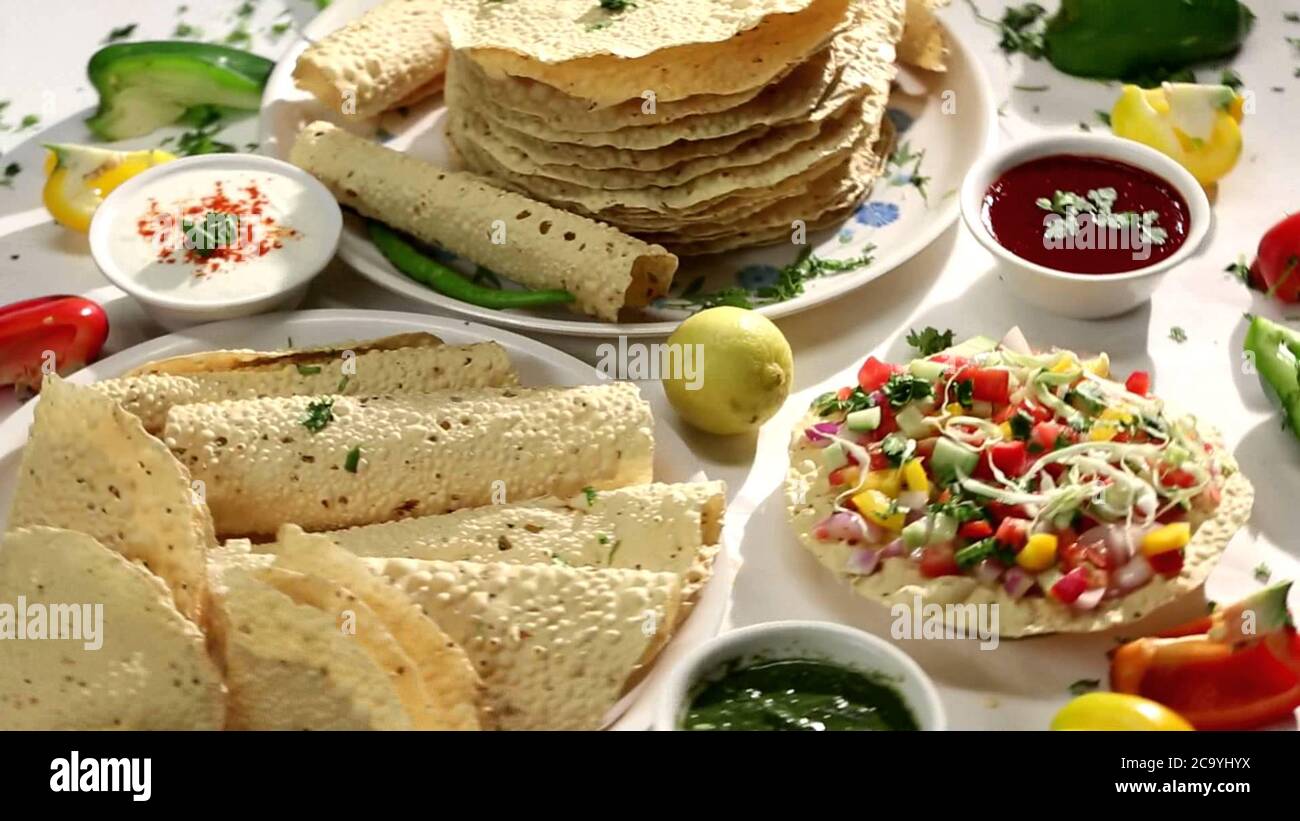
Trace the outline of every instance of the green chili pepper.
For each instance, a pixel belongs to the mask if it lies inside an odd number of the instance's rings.
[[[256,111],[260,106],[262,92],[274,62],[239,49],[210,44],[176,41],[149,41],[108,45],[91,56],[87,71],[90,79],[100,97],[97,112],[86,123],[99,138],[112,141],[145,135],[159,127],[179,121],[192,107],[203,106]]]
[[[1244,351],[1253,360],[1255,369],[1265,390],[1282,408],[1285,423],[1296,437],[1300,438],[1300,350],[1300,333],[1259,316],[1253,316],[1244,341]]]
[[[1165,76],[1195,64],[1234,54],[1241,46],[1255,16],[1240,0],[1063,0],[1059,11],[1049,20],[1045,33],[1045,48],[1048,59],[1059,71],[1078,76],[1136,81],[1140,78]]]
[[[573,302],[574,296],[566,290],[499,290],[475,284],[463,275],[425,255],[384,224],[371,219],[368,223],[369,236],[381,253],[404,274],[442,294],[478,306],[497,309],[526,308]]]

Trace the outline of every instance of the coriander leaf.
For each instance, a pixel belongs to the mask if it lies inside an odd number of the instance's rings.
[[[953,346],[954,332],[950,329],[940,332],[933,327],[928,326],[921,331],[911,330],[906,338],[907,343],[917,350],[918,354],[923,357],[932,355]]]
[[[102,42],[109,43],[128,38],[133,34],[136,29],[138,24],[133,23],[124,26],[113,28]]]
[[[933,395],[933,389],[930,383],[909,373],[898,373],[891,376],[884,386],[884,390],[889,399],[891,406],[899,408],[911,401],[923,399]]]
[[[916,442],[903,434],[896,432],[888,435],[881,441],[881,453],[896,467],[900,467],[910,459],[916,448]]]
[[[1231,69],[1226,69],[1221,72],[1220,84],[1232,89],[1234,92],[1239,91],[1244,86],[1244,82],[1236,71]]]
[[[1170,328],[1169,334],[1169,338],[1177,343],[1183,343],[1188,339],[1186,331],[1181,326],[1174,326]]]
[[[344,464],[344,470],[353,474],[357,473],[360,457],[361,459],[361,450],[359,446],[353,448],[347,453]]]
[[[321,373],[322,369],[320,366],[316,366],[299,364],[296,369],[299,374],[305,376],[316,375]]]
[[[1255,579],[1262,584],[1267,584],[1271,577],[1271,570],[1266,563],[1261,563],[1255,567],[1253,573]]]
[[[588,506],[592,506],[597,497],[597,492],[592,486],[587,486],[582,489],[582,493],[584,494]]]
[[[308,404],[305,415],[299,422],[312,433],[317,433],[324,429],[335,418],[332,411],[333,403],[332,399],[315,400]]]
[[[1080,696],[1099,688],[1101,683],[1099,679],[1080,679],[1069,685],[1069,692],[1074,696]]]
[[[341,377],[336,389],[336,393],[342,394],[347,386],[349,382],[350,377],[346,374]]]

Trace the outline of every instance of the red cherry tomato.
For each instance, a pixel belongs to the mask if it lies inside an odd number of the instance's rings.
[[[1262,291],[1286,303],[1300,302],[1300,211],[1287,217],[1268,230],[1261,239],[1255,259],[1250,268],[1248,283],[1251,287]]]
[[[1132,393],[1143,396],[1147,395],[1150,389],[1150,376],[1148,372],[1142,371],[1133,371],[1125,382],[1126,389]]]

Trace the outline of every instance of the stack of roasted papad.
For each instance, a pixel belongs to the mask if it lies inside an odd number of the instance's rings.
[[[29,641],[0,641],[0,728],[479,729],[597,729],[648,669],[691,609],[710,575],[719,546],[726,489],[719,482],[652,484],[653,426],[648,406],[630,383],[552,389],[518,387],[515,369],[495,342],[452,347],[425,333],[281,352],[223,351],[166,359],[85,388],[50,377],[42,390],[0,556],[0,605],[21,603],[20,623],[0,612],[0,638],[21,623]],[[27,611],[52,613],[36,638]],[[102,629],[95,630],[88,606],[102,604]]]
[[[632,4],[614,13],[584,0],[443,0],[452,51],[446,82],[449,136],[468,168],[522,193],[609,224],[680,254],[700,254],[785,241],[799,224],[813,230],[837,224],[863,199],[881,170],[894,136],[884,113],[903,31],[906,0],[757,0],[744,4],[685,0]],[[917,2],[918,19],[931,23],[928,4]]]

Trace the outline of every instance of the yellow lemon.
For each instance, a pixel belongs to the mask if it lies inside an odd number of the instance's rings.
[[[1051,730],[1177,731],[1189,731],[1195,729],[1188,721],[1170,709],[1154,701],[1133,695],[1108,692],[1092,692],[1078,697],[1069,702],[1056,714],[1051,723]]]
[[[760,314],[740,308],[725,306],[704,310],[685,320],[668,339],[667,363],[681,362],[684,367],[673,367],[660,376],[667,398],[686,422],[706,432],[725,435],[744,433],[754,430],[776,413],[788,395],[793,377],[793,357],[789,344],[776,325]]]
[[[46,146],[49,152],[44,166],[47,178],[43,191],[43,203],[57,223],[80,232],[87,232],[93,214],[108,193],[133,176],[156,165],[176,159],[174,155],[161,150],[117,151],[90,146],[71,144],[52,144]]]
[[[1202,86],[1190,84],[1165,84],[1162,88],[1142,89],[1133,85],[1125,85],[1111,113],[1111,126],[1115,135],[1143,143],[1167,155],[1185,167],[1205,186],[1213,184],[1231,171],[1242,153],[1243,145],[1240,123],[1243,117],[1243,99],[1224,86]]]

